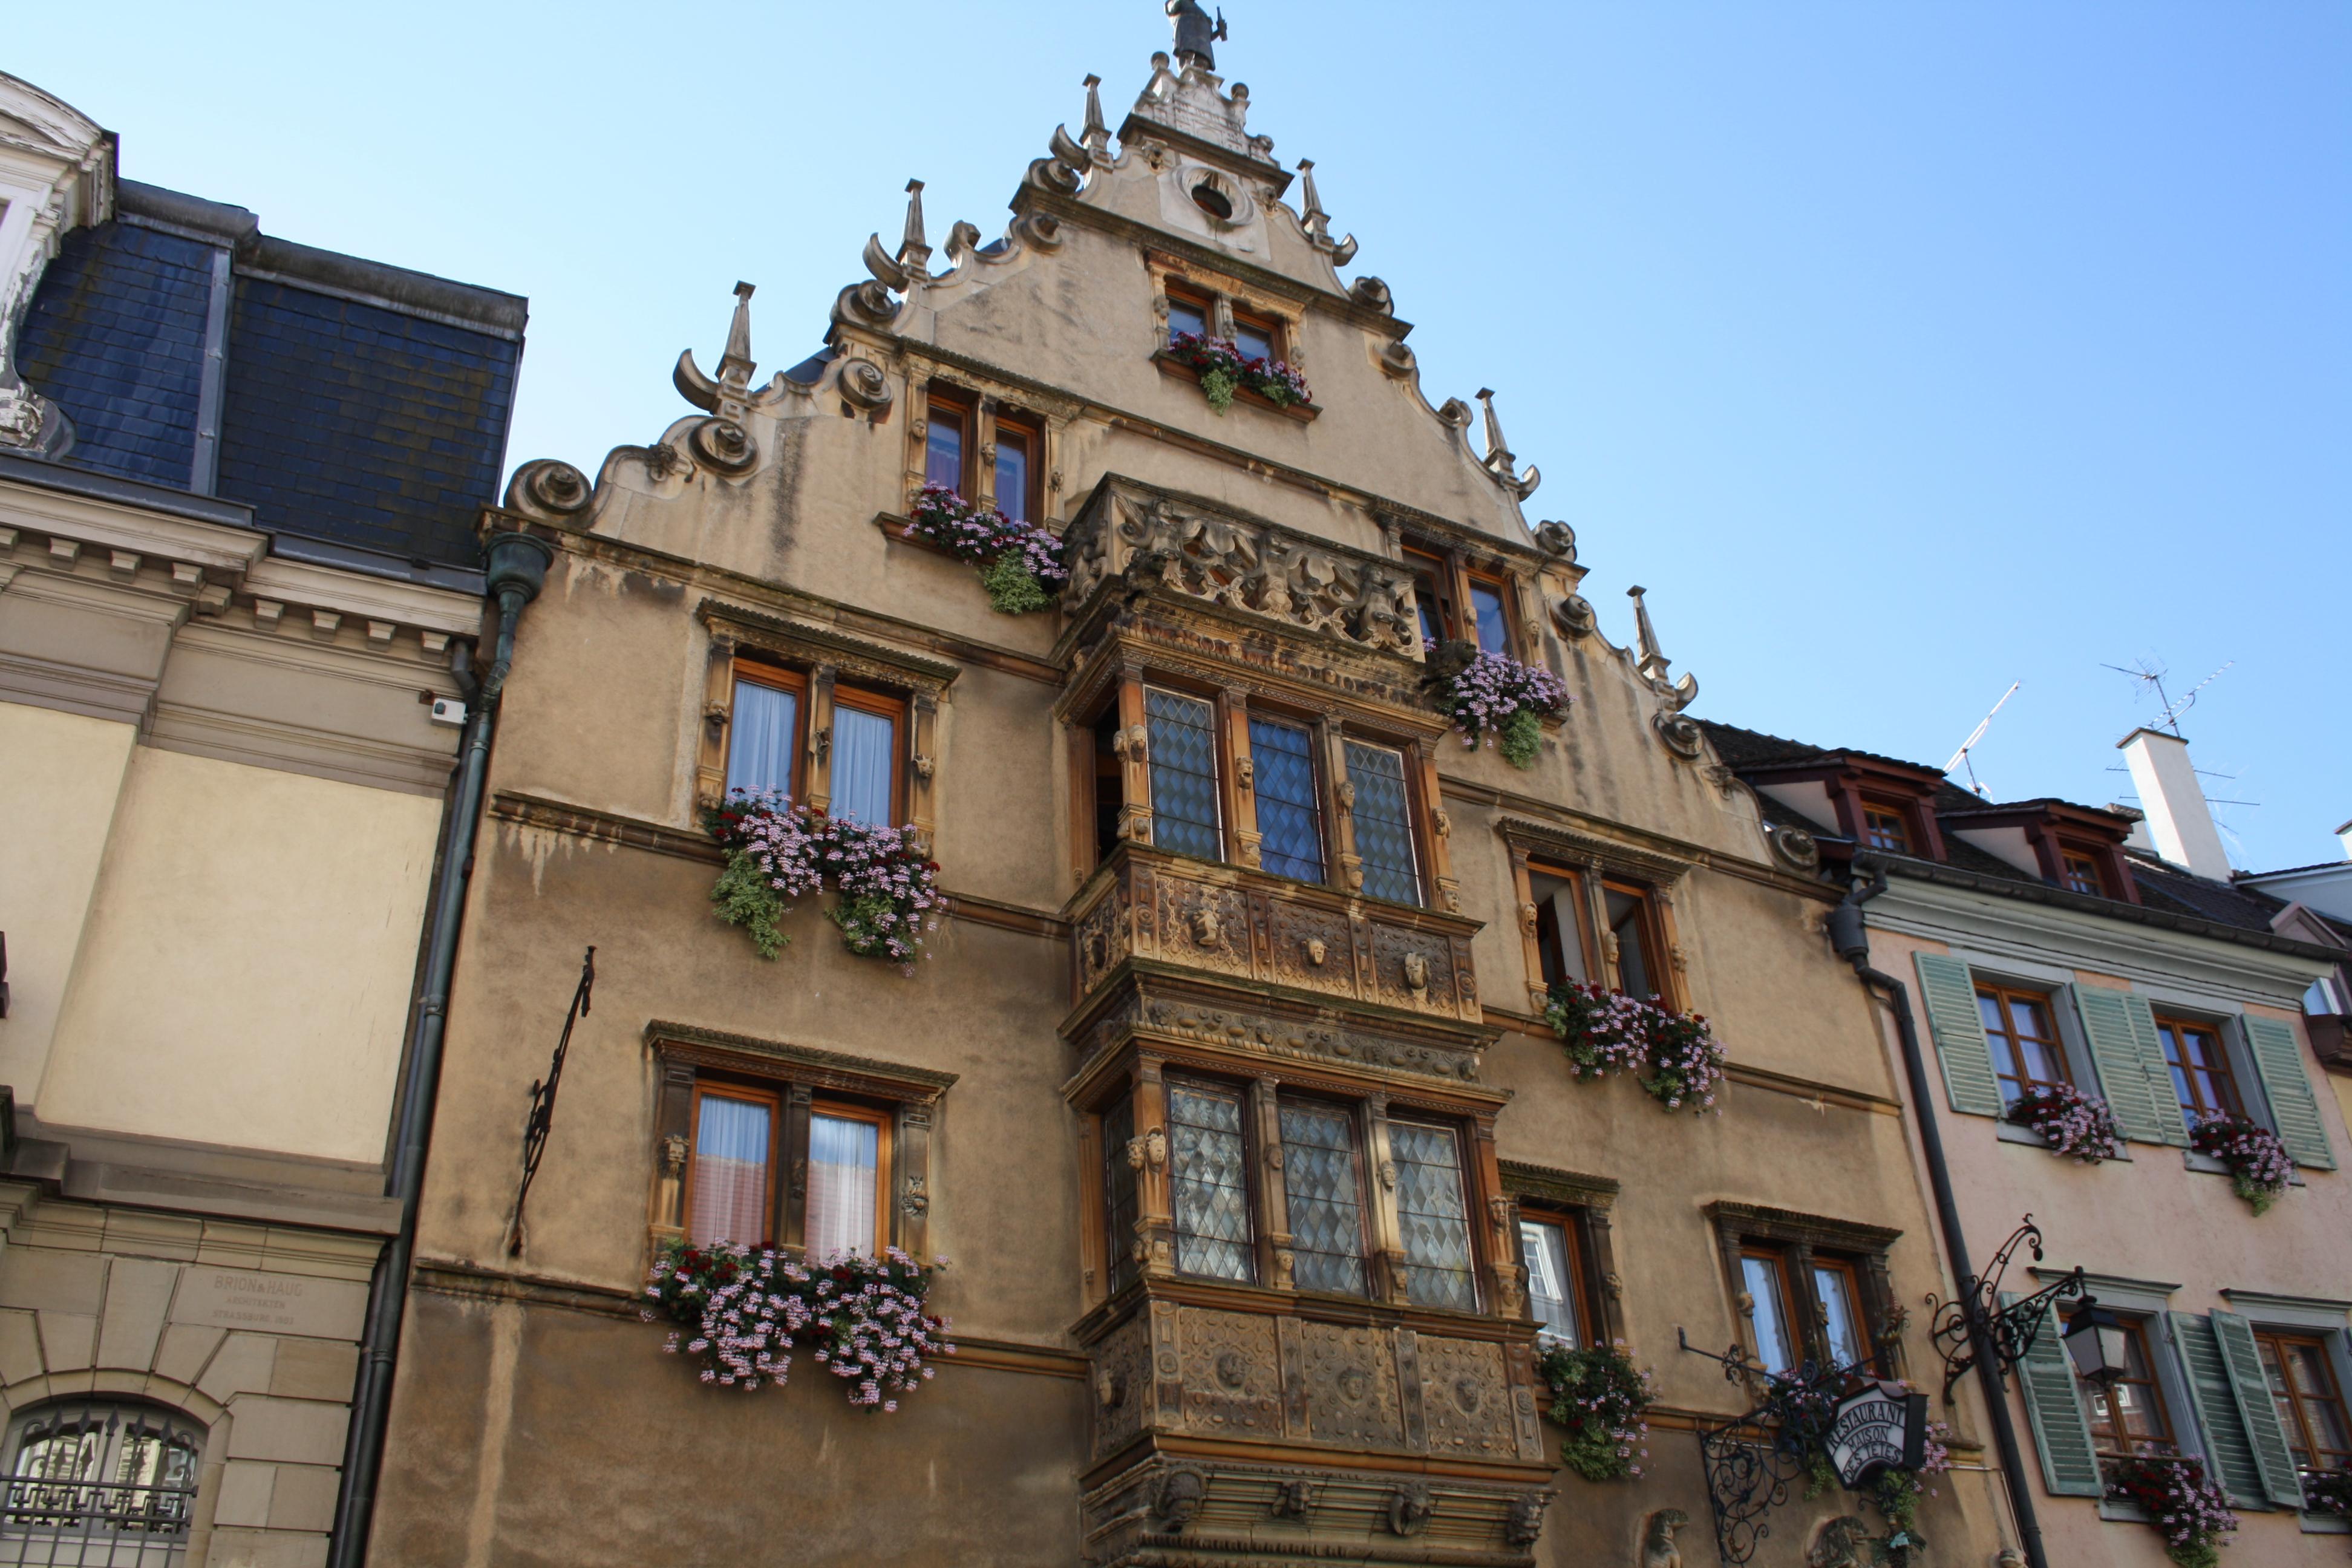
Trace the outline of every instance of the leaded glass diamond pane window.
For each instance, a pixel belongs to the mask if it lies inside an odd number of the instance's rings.
[[[1319,806],[1309,731],[1306,727],[1253,716],[1249,721],[1262,868],[1273,874],[1319,883],[1325,875]]]
[[[1157,689],[1146,689],[1146,703],[1153,843],[1162,849],[1213,859],[1221,858],[1222,847],[1216,773],[1216,752],[1212,705],[1206,700]]]
[[[1397,1171],[1398,1222],[1405,1255],[1404,1279],[1410,1302],[1474,1311],[1476,1306],[1474,1264],[1462,1177],[1459,1139],[1451,1128],[1392,1121],[1390,1126],[1391,1151]]]
[[[1244,1157],[1243,1103],[1237,1092],[1210,1086],[1171,1081],[1167,1089],[1171,1137],[1171,1168],[1177,1268],[1180,1273],[1247,1282],[1253,1276],[1248,1195]]]
[[[1394,749],[1349,741],[1344,747],[1349,779],[1354,787],[1355,848],[1362,862],[1363,892],[1370,896],[1418,905],[1421,894],[1402,752]]]
[[[1137,1175],[1129,1157],[1129,1146],[1134,1135],[1132,1101],[1125,1094],[1103,1113],[1102,1126],[1106,1164],[1106,1198],[1110,1288],[1115,1291],[1135,1279],[1139,1268],[1133,1254],[1138,1204]]]
[[[1345,1109],[1325,1105],[1292,1102],[1281,1105],[1279,1118],[1284,1151],[1288,1217],[1294,1257],[1294,1280],[1299,1289],[1366,1295],[1360,1192],[1352,1115]]]

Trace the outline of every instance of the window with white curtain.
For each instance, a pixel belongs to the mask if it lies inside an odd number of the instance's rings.
[[[793,795],[795,788],[801,709],[800,692],[777,683],[739,677],[735,681],[727,768],[727,793]]]
[[[723,1243],[757,1246],[772,1240],[771,1172],[777,1104],[773,1098],[752,1090],[704,1089],[697,1097],[688,1225],[689,1237],[698,1246]]]
[[[811,1116],[805,1237],[807,1258],[820,1261],[843,1253],[876,1254],[887,1149],[881,1121],[866,1115],[819,1110]]]
[[[836,692],[831,755],[831,813],[837,818],[853,819],[871,826],[894,826],[898,720],[894,715],[845,703]]]

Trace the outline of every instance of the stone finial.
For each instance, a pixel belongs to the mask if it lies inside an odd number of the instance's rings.
[[[1517,500],[1524,500],[1534,492],[1540,481],[1539,469],[1531,463],[1523,474],[1517,472],[1515,456],[1507,447],[1493,401],[1495,395],[1491,388],[1481,388],[1475,395],[1484,408],[1487,449],[1482,463]]]
[[[1331,238],[1329,215],[1322,206],[1312,172],[1314,165],[1311,160],[1300,159],[1297,166],[1303,179],[1301,226],[1315,245],[1329,253],[1335,266],[1346,266],[1359,247],[1352,235],[1338,240]]]
[[[734,310],[719,374],[720,384],[739,389],[748,384],[749,379],[756,366],[751,353],[749,303],[755,291],[755,285],[739,279],[733,290],[737,302]]]
[[[1083,79],[1087,93],[1085,120],[1080,141],[1097,162],[1108,162],[1110,136],[1103,112],[1098,90],[1101,79],[1098,75],[1089,73]]]
[[[910,178],[906,186],[908,201],[901,245],[896,258],[899,265],[911,277],[927,276],[931,248],[927,240],[921,198],[925,182]]]
[[[1645,588],[1636,584],[1627,590],[1635,605],[1637,668],[1668,713],[1678,713],[1695,700],[1699,687],[1695,677],[1685,673],[1678,682],[1668,679],[1672,661],[1663,655],[1644,599]]]

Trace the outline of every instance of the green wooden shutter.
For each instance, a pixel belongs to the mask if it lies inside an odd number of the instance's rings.
[[[2221,1345],[2216,1341],[2215,1325],[2198,1314],[2175,1311],[2167,1313],[2206,1437],[2206,1450],[2210,1468],[2235,1507],[2267,1508],[2266,1475],[2258,1459],[2244,1408]],[[2276,1416],[2265,1389],[2262,1398],[2273,1432],[2277,1432]]]
[[[2263,1489],[2273,1502],[2300,1510],[2303,1499],[2298,1474],[2248,1320],[2237,1314],[2217,1310],[2210,1315],[2212,1331],[2227,1366],[2229,1380],[2241,1411]]]
[[[1923,952],[1915,954],[1924,1007],[1928,1018],[1952,1109],[1967,1114],[1999,1116],[2003,1108],[1970,973],[1966,963],[1950,956]]]
[[[2070,986],[2095,1067],[2102,1091],[2125,1138],[2144,1142],[2162,1142],[2162,1128],[2126,1005],[2127,993],[2096,986]]]
[[[2045,1306],[2043,1318],[2032,1347],[2016,1367],[2048,1491],[2053,1495],[2101,1497],[2105,1489],[2087,1421],[2075,1388],[2075,1377],[2061,1340],[2061,1326],[2054,1312]],[[2005,1291],[2001,1298],[2004,1308],[2014,1303],[2018,1296]]]
[[[2126,994],[2125,1002],[2144,1073],[2149,1083],[2161,1142],[2186,1148],[2189,1140],[2186,1120],[2147,999],[2136,994]]]
[[[2303,1066],[2301,1046],[2293,1026],[2280,1020],[2248,1015],[2242,1020],[2251,1055],[2269,1101],[2275,1130],[2292,1158],[2301,1165],[2333,1170],[2336,1165],[2323,1121]]]

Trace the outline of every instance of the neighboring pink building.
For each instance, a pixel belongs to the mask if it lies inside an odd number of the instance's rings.
[[[1937,1144],[1967,1253],[1946,1258],[1956,1277],[1980,1271],[2029,1214],[2047,1240],[2043,1262],[2021,1247],[2001,1286],[2005,1300],[2032,1295],[2082,1268],[2090,1294],[2119,1321],[2120,1376],[2085,1379],[2057,1331],[2075,1321],[2076,1303],[2062,1301],[2008,1381],[2027,1496],[2048,1563],[2078,1568],[2164,1563],[2166,1543],[2147,1515],[2119,1494],[2132,1476],[2178,1474],[2187,1459],[2216,1479],[2241,1521],[2222,1560],[2263,1565],[2342,1563],[2344,1472],[2351,1465],[2352,1184],[2337,1167],[2352,1146],[2337,1096],[2315,1086],[2302,1002],[2342,953],[2284,914],[2286,901],[2231,879],[2178,737],[2143,730],[2126,741],[2145,813],[2042,800],[1993,805],[1912,764],[1708,725],[1717,750],[1759,797],[1785,847],[1857,889],[1838,939],[1911,1027],[1886,1030],[1890,1052],[1919,1051],[1931,1089],[1910,1111],[1925,1182]],[[2032,1126],[2036,1109],[2093,1121],[2103,1106],[2117,1142],[2096,1163],[2068,1155]],[[2214,1145],[2226,1117],[2245,1146],[2276,1150],[2274,1194],[2194,1145]]]

